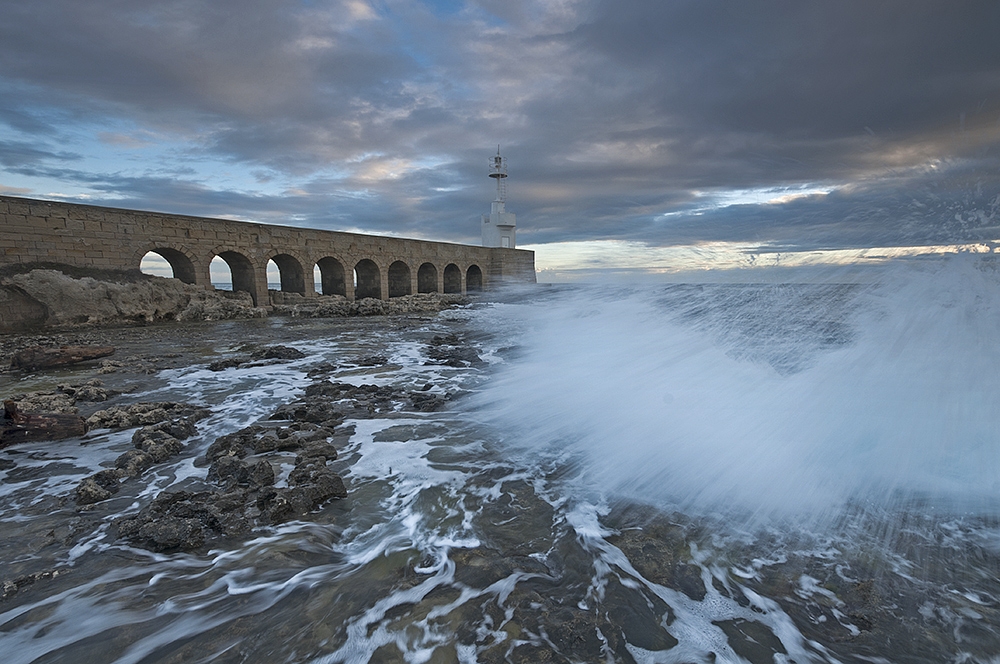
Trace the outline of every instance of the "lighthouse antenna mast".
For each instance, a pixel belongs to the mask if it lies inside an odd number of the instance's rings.
[[[496,201],[501,203],[505,201],[507,191],[506,182],[506,178],[508,177],[506,159],[500,155],[500,145],[498,145],[497,155],[490,159],[490,166],[489,177],[496,179],[497,188]]]

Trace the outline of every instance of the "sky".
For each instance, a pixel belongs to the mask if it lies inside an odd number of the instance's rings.
[[[605,273],[636,275],[768,266],[853,263],[953,250],[991,251],[1000,237],[1000,5],[989,1],[864,0],[735,2],[724,0],[154,0],[0,0],[0,190],[2,194],[289,225],[480,244],[480,220],[495,195],[486,164],[500,145],[509,167],[507,209],[518,214],[518,246],[535,250],[540,281],[570,280]]]

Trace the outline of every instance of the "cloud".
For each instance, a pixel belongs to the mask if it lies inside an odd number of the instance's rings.
[[[114,0],[98,3],[39,0],[6,4],[0,31],[0,186],[33,192],[61,191],[107,204],[473,242],[493,193],[484,162],[500,142],[510,163],[509,208],[518,213],[520,240],[537,244],[612,239],[657,246],[730,241],[783,251],[936,243],[990,237],[1000,185],[1000,55],[993,33],[1000,20],[1000,4],[978,0],[952,5],[924,0],[819,3],[779,0],[742,4],[716,0],[439,1],[283,0]]]

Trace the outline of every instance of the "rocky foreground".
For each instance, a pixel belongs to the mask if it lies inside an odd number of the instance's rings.
[[[416,390],[396,386],[356,385],[329,380],[336,366],[320,363],[309,372],[310,382],[299,399],[285,403],[256,424],[217,438],[194,464],[206,468],[205,477],[211,491],[163,491],[137,513],[113,520],[111,535],[154,552],[192,551],[212,542],[248,538],[254,530],[304,517],[328,501],[348,496],[343,480],[326,463],[338,459],[337,446],[345,444],[351,432],[343,421],[380,417],[397,411],[430,412],[442,408],[451,396],[433,392],[429,383]],[[131,439],[133,448],[102,464],[107,467],[81,480],[71,496],[81,510],[96,510],[131,483],[130,496],[140,492],[143,475],[186,451],[185,440],[196,434],[198,422],[212,415],[211,409],[195,404],[168,402],[126,402],[128,395],[105,386],[98,378],[79,383],[58,385],[55,389],[12,395],[8,401],[20,414],[72,416],[85,414],[83,431],[135,429]],[[258,346],[250,344],[239,347],[232,356],[207,364],[210,371],[270,365],[304,358],[302,351],[283,345]],[[427,363],[449,366],[471,366],[482,361],[457,335],[443,335],[432,338],[426,347]],[[376,367],[388,363],[384,356],[365,356],[354,361],[358,366]],[[95,406],[113,399],[116,404],[94,411]],[[4,458],[2,469],[12,469],[16,464]]]

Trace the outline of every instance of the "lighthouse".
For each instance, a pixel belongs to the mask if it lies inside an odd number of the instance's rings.
[[[496,180],[496,198],[492,203],[490,215],[482,215],[482,246],[489,247],[515,248],[516,215],[505,211],[506,186],[507,170],[506,158],[502,157],[498,146],[497,155],[490,158],[489,167],[489,177]]]

